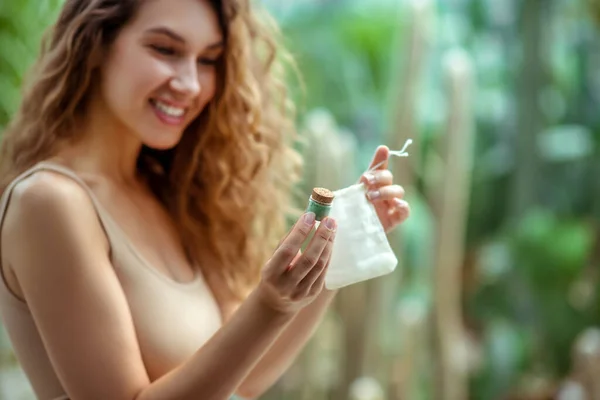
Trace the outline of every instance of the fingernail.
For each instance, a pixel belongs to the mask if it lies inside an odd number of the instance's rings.
[[[334,219],[332,218],[326,218],[324,222],[325,225],[328,230],[333,231],[334,231],[336,227],[336,223]]]
[[[371,191],[370,193],[369,191],[367,195],[370,200],[374,200],[380,197],[381,195],[380,191]]]
[[[369,184],[374,184],[376,180],[374,175],[370,173],[365,173],[364,176]]]
[[[309,212],[305,214],[303,219],[304,219],[305,224],[310,225],[312,225],[315,221],[315,213],[313,212]]]
[[[404,207],[408,205],[409,204],[405,201],[401,199],[395,198],[394,201],[396,205],[396,206],[400,207]]]

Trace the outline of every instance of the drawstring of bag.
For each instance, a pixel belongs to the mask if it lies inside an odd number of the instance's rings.
[[[407,139],[407,140],[401,150],[390,150],[389,154],[390,156],[405,157],[409,157],[409,153],[405,150],[413,143],[412,139]],[[371,172],[375,170],[389,160],[389,157],[388,159],[384,160],[372,167],[366,171],[364,172]]]
[[[413,139],[407,139],[404,145],[401,150],[390,150],[389,155],[390,156],[404,157],[408,157],[409,153],[405,150],[413,143]],[[365,171],[365,173],[371,172],[375,170],[389,160],[389,157],[388,159],[384,160],[372,167]],[[360,183],[360,178],[359,181]]]

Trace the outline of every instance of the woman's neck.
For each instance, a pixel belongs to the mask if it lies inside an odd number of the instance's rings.
[[[80,139],[66,146],[58,153],[57,157],[69,163],[75,169],[82,172],[98,174],[110,179],[120,184],[133,184],[139,182],[137,170],[137,160],[141,150],[142,143],[128,128],[98,105],[91,105],[86,114],[86,120],[81,123],[79,127],[81,131]]]

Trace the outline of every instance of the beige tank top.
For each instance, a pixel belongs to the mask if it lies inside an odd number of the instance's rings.
[[[41,162],[18,177],[7,188],[0,201],[0,225],[1,229],[12,191],[17,183],[41,170],[53,171],[73,179],[89,194],[109,243],[112,263],[127,298],[146,369],[151,380],[155,380],[183,362],[197,351],[222,325],[220,309],[199,271],[191,282],[179,283],[169,278],[152,267],[136,250],[128,238],[99,202],[89,186],[71,170],[53,163]],[[10,291],[2,274],[0,275],[0,314],[18,360],[39,399],[68,399],[54,371],[27,305]]]

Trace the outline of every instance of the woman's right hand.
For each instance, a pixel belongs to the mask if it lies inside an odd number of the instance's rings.
[[[315,213],[309,212],[300,217],[294,226],[278,247],[262,271],[262,278],[257,290],[263,303],[268,307],[281,313],[294,313],[312,302],[324,288],[325,275],[331,255],[336,227],[336,223],[334,219],[328,217],[322,220],[310,242],[302,254],[301,247],[311,232],[315,224]]]

